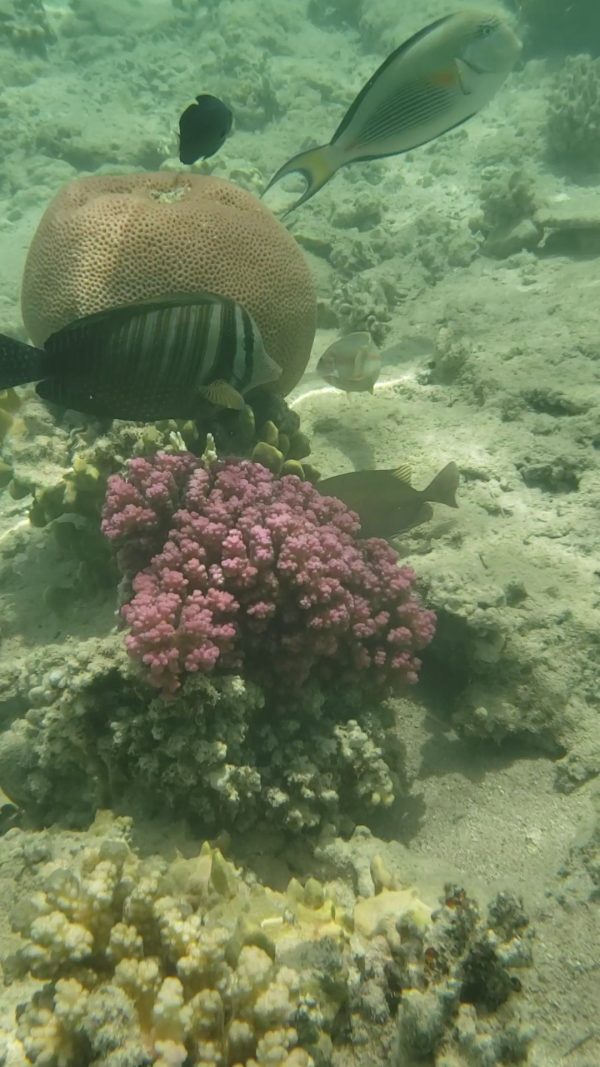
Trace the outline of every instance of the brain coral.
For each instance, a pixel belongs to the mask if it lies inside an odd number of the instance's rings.
[[[164,172],[80,178],[65,186],[49,204],[31,244],[24,271],[21,300],[24,323],[33,342],[41,345],[51,333],[73,319],[107,308],[179,291],[209,290],[237,300],[255,317],[268,351],[284,370],[277,387],[285,394],[299,381],[308,360],[315,331],[316,301],[311,277],[302,253],[291,235],[256,197],[225,180],[206,176]]]

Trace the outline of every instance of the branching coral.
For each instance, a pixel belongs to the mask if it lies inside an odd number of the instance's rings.
[[[416,681],[420,663],[416,655],[433,637],[434,615],[421,607],[414,593],[414,575],[410,568],[398,566],[396,553],[381,539],[360,540],[358,518],[335,498],[322,497],[308,484],[291,475],[278,479],[259,464],[234,459],[205,465],[190,454],[158,454],[151,460],[133,460],[125,477],[110,478],[103,520],[103,532],[119,549],[118,560],[126,575],[133,576],[131,598],[121,610],[131,632],[126,640],[130,655],[142,665],[150,681],[166,693],[176,692],[187,673],[244,669],[245,676],[267,684],[301,685],[310,674],[350,682],[365,672],[377,687]]]
[[[352,687],[324,690],[314,683],[272,699],[258,686],[234,676],[222,678],[196,674],[168,701],[134,680],[118,635],[49,651],[43,667],[33,655],[16,677],[0,677],[0,713],[21,705],[29,710],[0,735],[0,784],[37,824],[59,819],[69,825],[82,826],[99,806],[109,804],[172,812],[217,833],[223,828],[244,831],[258,823],[296,834],[312,832],[325,826],[345,833],[402,798],[406,791],[403,748],[391,704],[375,702],[367,689]]]
[[[339,1008],[335,993],[326,995],[318,973],[321,946],[329,944],[342,954],[349,934],[322,893],[305,892],[299,885],[282,895],[248,884],[237,869],[207,844],[193,860],[178,859],[169,866],[158,858],[142,862],[119,835],[110,835],[82,851],[77,862],[49,864],[38,891],[16,913],[13,925],[26,939],[8,967],[14,978],[26,972],[48,982],[20,1012],[18,1030],[29,1063],[81,1067],[94,1064],[176,1067],[183,1064],[312,1067],[314,1059],[299,1043],[298,1027],[308,1013],[313,1020],[311,1043],[315,1051],[330,1044],[327,1034]],[[294,960],[300,952],[304,961],[299,967]],[[317,991],[323,996],[323,1005],[314,997]]]
[[[532,959],[526,931],[527,921],[520,901],[510,893],[500,893],[490,905],[486,920],[482,917],[475,902],[460,888],[447,885],[441,906],[432,916],[433,922],[420,932],[413,923],[400,920],[396,925],[397,941],[390,939],[390,946],[396,955],[399,971],[398,979],[404,990],[398,1013],[398,1032],[393,1063],[399,1067],[406,1063],[407,1056],[439,1064],[474,1065],[478,1066],[524,1062],[534,1031],[513,1012],[512,993],[521,989],[521,983],[512,969],[526,966]]]
[[[207,843],[190,859],[139,858],[129,845],[127,820],[110,820],[103,812],[83,840],[75,837],[46,863],[37,876],[36,891],[16,908],[12,924],[23,940],[4,967],[9,983],[30,975],[45,983],[18,1010],[17,1030],[10,1040],[21,1048],[21,1063],[46,1067],[182,1067],[324,1067],[351,1062],[370,1067],[401,1066],[414,1058],[465,1067],[524,1062],[531,1035],[515,1011],[516,970],[530,961],[525,919],[517,898],[501,893],[491,905],[485,922],[463,890],[447,887],[441,908],[433,914],[412,889],[402,888],[377,855],[371,865],[375,894],[356,899],[351,894],[344,910],[335,902],[335,889],[309,877],[303,886],[293,878],[282,892],[260,885]],[[53,846],[24,837],[21,861],[33,854],[52,856]],[[19,832],[10,845],[16,859]]]
[[[0,736],[0,784],[35,820],[45,822],[60,815],[81,825],[98,804],[155,802],[208,827],[248,828],[260,820],[296,833],[328,826],[346,832],[378,809],[388,807],[404,792],[403,755],[392,706],[384,700],[391,687],[415,680],[419,664],[416,654],[433,633],[433,615],[422,607],[413,590],[414,577],[384,541],[358,539],[358,519],[337,500],[326,498],[293,476],[277,479],[259,464],[236,460],[205,465],[192,454],[180,452],[131,461],[127,480],[119,475],[110,480],[104,523],[105,532],[118,547],[119,564],[133,589],[122,611],[131,627],[129,651],[155,687],[149,687],[128,664],[119,637],[66,649],[61,662],[34,665],[35,685],[29,672],[11,683],[6,700],[29,711]]]

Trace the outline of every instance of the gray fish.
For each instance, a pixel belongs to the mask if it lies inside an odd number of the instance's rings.
[[[477,11],[463,11],[438,19],[415,34],[390,55],[362,88],[336,130],[330,143],[295,155],[276,172],[265,191],[289,173],[300,173],[307,181],[306,191],[284,214],[308,201],[343,165],[407,152],[455,128],[476,114],[494,95],[516,62],[521,49],[521,43],[507,24],[494,14]]]
[[[379,376],[381,368],[381,357],[368,332],[358,331],[344,336],[331,344],[321,356],[317,365],[317,372],[330,384],[346,392],[359,392],[366,391],[373,393],[375,384]]]
[[[233,300],[207,292],[175,294],[100,312],[75,320],[50,336],[41,350],[0,334],[0,389],[37,381],[36,391],[43,399],[87,414],[138,421],[151,421],[169,418],[196,418],[210,410],[210,405],[239,409],[244,406],[243,394],[257,387],[277,380],[282,370],[266,353],[258,327],[250,315]]]
[[[361,518],[361,536],[388,538],[431,519],[433,512],[428,502],[438,502],[454,508],[458,507],[455,496],[459,481],[459,472],[455,463],[451,462],[444,467],[423,490],[417,490],[410,485],[410,469],[406,464],[395,469],[365,470],[351,472],[317,481],[316,487],[322,495],[337,497]]]

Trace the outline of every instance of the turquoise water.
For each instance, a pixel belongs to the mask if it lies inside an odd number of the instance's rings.
[[[302,176],[291,176],[258,201],[272,175],[293,155],[329,141],[362,86],[401,42],[453,9],[439,0],[422,5],[360,0],[25,4],[10,0],[0,8],[0,334],[39,345],[62,324],[106,306],[201,286],[249,305],[270,355],[282,365],[285,399],[250,395],[243,406],[148,425],[46,405],[28,384],[0,395],[0,944],[6,985],[0,992],[0,1065],[245,1065],[474,1066],[523,1061],[538,1067],[592,1067],[600,1061],[595,946],[598,891],[598,256],[600,252],[600,65],[596,6],[579,0],[564,18],[548,0],[487,5],[523,39],[522,55],[487,105],[457,129],[401,155],[349,163],[278,227],[273,217],[304,192]],[[343,587],[368,598],[364,551],[355,532],[325,539],[318,498],[293,496],[301,532],[314,602],[296,604],[282,576],[258,598],[276,621],[257,627],[235,567],[205,581],[235,590],[236,605],[210,654],[206,637],[158,643],[179,656],[160,676],[144,658],[154,638],[124,639],[168,587],[156,558],[178,536],[177,506],[201,507],[181,481],[132,562],[100,519],[109,475],[126,476],[130,458],[202,455],[247,458],[309,478],[409,466],[392,553],[416,574],[414,593],[437,617],[436,633],[409,616],[420,666],[354,668],[359,638],[319,643],[330,592],[313,577],[317,559],[330,575],[346,559]],[[178,117],[200,92],[216,95],[233,111],[234,128],[215,155],[184,168],[178,158]],[[366,331],[382,367],[373,391],[343,392],[324,380],[316,365],[331,343],[353,331]],[[133,173],[136,192],[114,227],[110,206],[72,225],[62,209],[31,246],[45,208],[66,183],[94,177],[107,198]],[[460,474],[456,510],[419,496],[419,523],[409,528],[408,504],[451,461]],[[180,222],[177,205],[210,177],[233,185],[234,213],[203,205]],[[277,481],[251,523],[266,529],[281,505]],[[406,603],[386,569],[378,604]],[[140,202],[174,213],[145,231]],[[149,603],[134,600],[137,572],[150,572]],[[211,534],[210,559],[219,569],[225,532]],[[381,655],[389,665],[392,623],[381,623]],[[382,506],[366,475],[367,514]]]

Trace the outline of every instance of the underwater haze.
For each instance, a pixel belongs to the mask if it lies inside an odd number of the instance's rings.
[[[438,0],[0,0],[0,863],[0,1067],[494,1067],[598,1067],[600,1060],[598,945],[600,885],[600,336],[600,6],[596,0],[490,0],[467,10]]]

